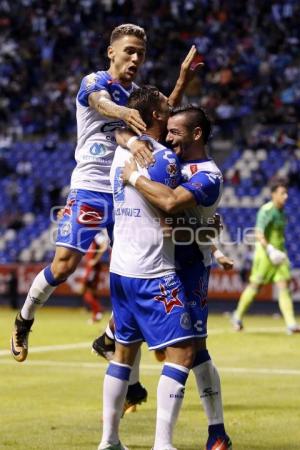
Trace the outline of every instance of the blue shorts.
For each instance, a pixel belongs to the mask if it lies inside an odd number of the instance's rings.
[[[95,236],[101,228],[106,227],[110,238],[112,241],[113,223],[113,199],[112,194],[78,189],[79,190],[71,190],[68,197],[66,205],[63,212],[63,216],[58,225],[58,232],[56,241],[56,245],[75,249],[84,254],[88,249]]]
[[[193,330],[196,338],[207,337],[207,329],[208,307],[207,303],[209,278],[210,272],[210,266],[206,268],[200,259],[191,263],[182,264],[183,269],[177,270],[177,273],[184,287],[190,311],[191,318],[193,326]]]
[[[166,347],[178,342],[193,338],[194,336],[190,315],[182,284],[176,274],[172,273],[162,277],[153,279],[143,279],[131,278],[111,273],[110,280],[111,297],[115,324],[115,336],[117,341],[123,344],[128,344],[145,340],[148,345],[150,350]]]

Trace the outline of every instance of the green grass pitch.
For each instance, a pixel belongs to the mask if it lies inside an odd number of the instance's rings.
[[[0,450],[96,450],[101,434],[101,413],[102,381],[106,366],[105,361],[91,354],[89,344],[106,325],[106,317],[97,325],[87,325],[88,313],[80,309],[64,309],[44,308],[39,312],[30,337],[31,352],[26,363],[16,363],[8,352],[10,334],[15,313],[2,307],[0,314]],[[233,440],[233,450],[300,450],[300,335],[285,336],[283,320],[265,316],[246,318],[246,331],[242,333],[233,333],[227,317],[212,314],[209,319],[210,336],[208,340],[209,350],[221,373],[226,429]],[[156,387],[161,367],[145,346],[142,359],[141,379],[149,392],[148,402],[139,407],[136,413],[128,414],[121,420],[121,440],[132,450],[150,450],[153,443]],[[188,381],[184,403],[176,429],[174,443],[179,450],[203,450],[207,436],[206,420],[199,402],[192,373]]]

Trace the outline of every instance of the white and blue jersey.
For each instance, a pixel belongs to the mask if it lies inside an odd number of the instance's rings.
[[[133,187],[123,185],[120,176],[124,163],[131,158],[129,151],[118,146],[111,170],[111,182],[113,186],[114,206],[115,213],[114,244],[111,257],[110,274],[111,297],[115,322],[115,334],[117,342],[130,343],[146,340],[150,349],[161,348],[180,341],[193,338],[193,329],[183,287],[175,272],[174,245],[170,236],[163,233],[164,214],[152,205]],[[149,170],[141,169],[141,173],[145,176],[168,185],[174,188],[179,184],[181,178],[179,161],[174,153],[155,141],[151,140],[154,149],[155,163]]]
[[[71,181],[71,189],[64,212],[63,218],[59,223],[56,245],[71,248],[85,253],[101,227],[106,227],[111,238],[113,223],[113,207],[112,190],[109,177],[110,169],[117,144],[114,135],[115,129],[123,125],[123,121],[105,117],[89,106],[88,98],[91,93],[105,90],[116,104],[122,106],[126,105],[130,94],[136,87],[133,83],[129,89],[124,88],[118,81],[112,79],[111,75],[105,71],[98,71],[83,78],[76,100],[77,134],[77,146],[75,152],[75,157],[77,164],[72,174]]]
[[[111,170],[111,183],[113,187],[115,223],[114,228],[114,244],[111,259],[110,271],[117,274],[137,278],[156,278],[175,271],[174,258],[174,246],[171,236],[164,234],[163,226],[165,214],[153,206],[133,187],[123,185],[120,175],[126,161],[130,160],[131,156],[129,151],[121,147],[117,147]],[[140,169],[143,175],[174,187],[178,185],[181,179],[179,162],[174,152],[148,137],[153,146],[153,153],[156,160],[153,167]]]
[[[111,193],[112,191],[109,179],[110,169],[117,144],[115,139],[114,132],[116,128],[125,124],[120,120],[109,118],[103,116],[93,108],[89,106],[88,98],[91,93],[105,90],[117,105],[124,106],[127,104],[130,93],[137,87],[133,83],[130,88],[125,88],[117,81],[112,79],[111,75],[105,71],[98,71],[83,78],[76,100],[77,136],[77,146],[75,152],[75,157],[77,164],[73,172],[71,180],[71,189],[85,189],[94,191]]]
[[[208,307],[207,302],[209,278],[211,262],[211,247],[206,245],[198,245],[196,242],[190,245],[178,245],[175,249],[177,273],[184,286],[187,299],[190,309],[191,318],[196,337],[205,337],[207,334],[207,327]],[[190,161],[183,164],[181,170],[183,178],[183,182],[181,186],[190,191],[194,196],[197,202],[197,206],[185,209],[185,213],[188,218],[196,218],[204,227],[210,217],[211,219],[215,213],[221,198],[223,186],[223,179],[222,174],[216,165],[212,160],[199,160],[197,161]]]

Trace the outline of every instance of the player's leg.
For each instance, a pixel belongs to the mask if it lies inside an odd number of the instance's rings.
[[[239,331],[243,329],[243,323],[242,321],[245,314],[248,310],[250,306],[253,302],[259,291],[261,285],[269,283],[271,281],[274,274],[274,267],[271,263],[264,249],[262,248],[256,248],[255,252],[248,286],[245,289],[241,295],[236,309],[233,313],[232,318],[231,318],[233,326],[236,331]]]
[[[118,318],[115,323],[116,343],[116,350],[112,360],[110,361],[104,381],[103,388],[103,434],[98,450],[117,448],[121,445],[119,438],[119,425],[123,410],[132,365],[143,338],[136,322],[130,303],[132,300],[131,296],[135,297],[134,287],[131,279],[111,273],[110,276],[111,296],[114,315]]]
[[[128,385],[131,368],[137,352],[142,342],[140,342],[128,345],[125,345],[116,343],[116,349],[114,357],[110,362],[104,379],[103,388],[103,430],[101,442],[98,448],[99,450],[110,449],[114,446],[117,448],[121,446],[119,436],[119,426],[123,411]]]
[[[226,450],[231,448],[231,442],[225,430],[223,412],[220,377],[216,367],[213,363],[206,347],[206,338],[201,338],[196,340],[196,355],[192,369],[195,377],[200,398],[202,402],[208,422],[208,439],[206,445],[206,450],[211,450],[215,448]]]
[[[26,359],[28,351],[28,336],[33,323],[36,310],[42,307],[59,284],[65,281],[71,273],[73,273],[82,258],[82,254],[73,249],[61,247],[57,247],[54,259],[51,265],[42,270],[35,278],[30,288],[23,306],[21,310],[17,315],[11,341],[11,349],[13,357],[20,363]]]
[[[232,318],[232,323],[236,331],[241,331],[243,328],[243,323],[242,321],[244,316],[253,302],[259,291],[259,285],[253,283],[249,283],[248,285],[242,293],[240,298],[236,309],[233,313]]]
[[[91,191],[73,190],[69,194],[65,208],[64,208],[62,217],[59,221],[55,256],[52,264],[40,272],[33,281],[24,304],[15,321],[15,325],[11,342],[11,350],[15,359],[20,362],[26,359],[28,351],[28,335],[32,325],[36,309],[43,306],[58,285],[67,279],[70,274],[74,272],[83,255],[89,247],[100,226],[105,226],[105,221],[109,221],[112,208],[112,196],[95,193]]]
[[[141,349],[139,349],[137,353],[135,361],[134,361],[130,375],[126,400],[124,407],[124,413],[133,406],[138,405],[142,403],[147,401],[148,392],[139,380],[140,380],[140,369],[139,371],[141,356]],[[112,315],[104,333],[93,341],[92,348],[95,353],[103,357],[108,360],[108,361],[112,359],[115,351],[115,338],[114,334],[115,330],[114,320]]]
[[[136,299],[136,320],[151,351],[160,348],[167,348],[167,358],[160,377],[157,390],[157,414],[154,450],[169,450],[174,449],[172,444],[173,432],[182,403],[184,395],[184,388],[187,377],[194,358],[193,333],[191,320],[182,283],[176,273],[150,280],[138,280],[139,286]]]
[[[208,422],[208,439],[206,445],[206,450],[211,450],[215,448],[226,450],[231,448],[231,442],[225,431],[223,413],[220,379],[217,368],[213,364],[206,347],[208,308],[208,304],[207,300],[210,271],[210,266],[206,267],[201,261],[195,261],[191,267],[187,266],[178,273],[183,283],[189,303],[195,339],[194,338],[195,352],[196,354],[192,369],[195,377],[200,399],[203,405]]]
[[[287,329],[287,334],[300,333],[300,328],[296,321],[293,304],[293,302],[290,291],[288,281],[281,280],[276,283],[278,289],[278,293],[279,307],[285,321]]]
[[[157,391],[157,410],[155,440],[153,450],[175,450],[172,443],[174,430],[183,401],[186,381],[193,363],[195,354],[192,340],[188,340],[166,348],[166,358],[159,381]]]

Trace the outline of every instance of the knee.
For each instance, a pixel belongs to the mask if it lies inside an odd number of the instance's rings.
[[[65,280],[76,270],[77,266],[77,262],[73,261],[72,259],[60,258],[55,260],[54,260],[51,266],[51,270],[53,275],[56,280]]]

